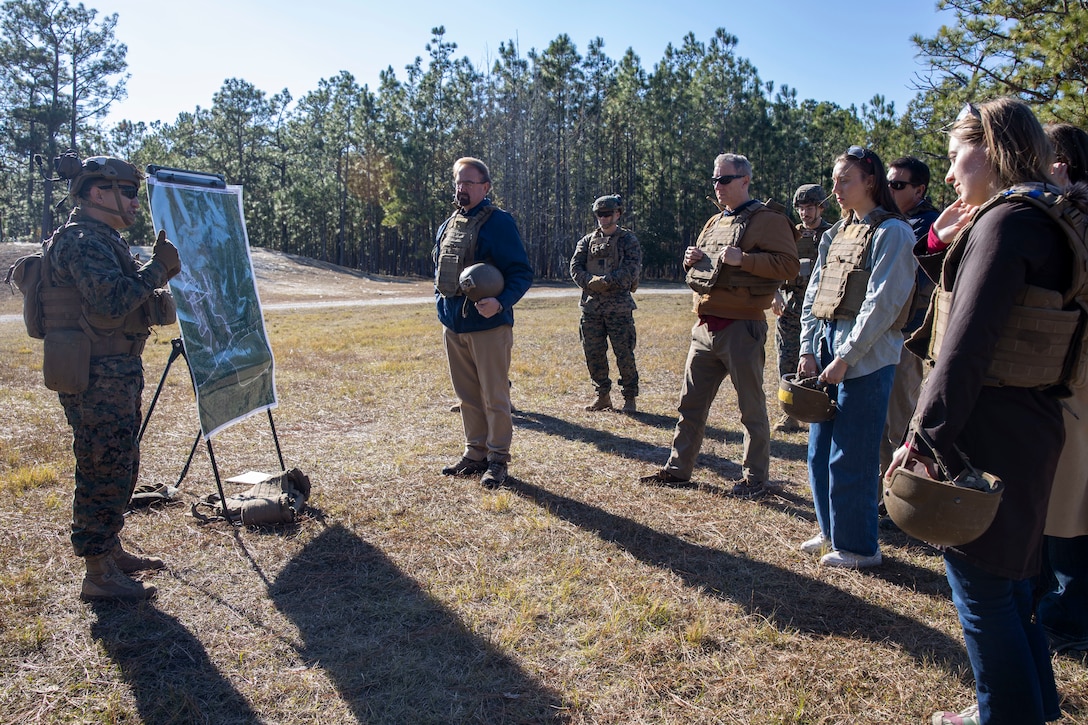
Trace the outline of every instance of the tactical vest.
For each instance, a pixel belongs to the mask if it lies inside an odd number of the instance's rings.
[[[747,287],[754,296],[773,294],[780,286],[782,281],[754,275],[739,268],[723,264],[720,259],[720,253],[728,246],[739,246],[749,221],[759,212],[779,213],[770,209],[762,202],[756,200],[734,215],[721,214],[711,218],[704,227],[695,244],[705,255],[687,271],[686,280],[689,287],[699,294],[709,294],[714,288]]]
[[[797,252],[800,265],[798,276],[793,280],[783,284],[783,289],[798,292],[803,294],[818,258],[818,246],[823,233],[832,226],[822,219],[820,225],[815,229],[809,229],[802,224],[795,227],[797,239]]]
[[[152,298],[123,317],[112,317],[90,310],[76,286],[55,286],[52,274],[52,260],[53,241],[49,240],[43,251],[41,277],[41,285],[38,291],[42,328],[47,338],[52,330],[81,330],[90,341],[90,353],[91,357],[122,354],[140,355],[144,347],[154,315],[151,307],[158,303]],[[118,240],[111,240],[110,246],[125,276],[134,276],[138,269],[135,261]],[[78,224],[63,227],[62,232]],[[156,322],[156,324],[169,324],[169,322]]]
[[[480,230],[494,212],[495,207],[489,204],[474,215],[468,216],[458,210],[448,219],[440,241],[436,263],[435,285],[441,295],[448,298],[459,296],[462,292],[459,281],[461,272],[475,262],[475,249]]]
[[[593,276],[606,276],[620,268],[620,241],[631,235],[630,230],[619,228],[610,236],[605,236],[599,229],[595,231],[589,242],[587,253],[586,272]],[[641,269],[641,264],[635,271],[629,291],[633,292],[637,291]]]
[[[1074,266],[1070,290],[1058,291],[1029,285],[1017,298],[995,347],[994,353],[984,378],[984,385],[1032,388],[1047,388],[1061,384],[1071,387],[1080,387],[1088,383],[1088,235],[1088,215],[1069,198],[1049,191],[1040,183],[1016,185],[995,196],[982,205],[949,246],[942,267],[941,278],[924,323],[916,335],[923,337],[931,331],[927,358],[931,361],[937,361],[948,324],[955,291],[955,272],[963,255],[969,233],[980,217],[1002,203],[1020,201],[1045,211],[1061,228],[1074,253]]]
[[[815,318],[827,321],[836,319],[851,320],[856,318],[864,302],[871,271],[869,259],[872,242],[876,231],[883,222],[891,218],[901,219],[900,215],[877,208],[870,212],[868,223],[860,221],[841,225],[832,241],[828,250],[811,310]],[[891,329],[901,329],[908,317],[910,310],[910,298],[907,299]]]

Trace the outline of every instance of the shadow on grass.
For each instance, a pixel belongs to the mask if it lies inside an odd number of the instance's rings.
[[[302,658],[325,670],[359,722],[436,723],[545,723],[566,721],[559,696],[534,680],[502,652],[470,631],[455,615],[427,593],[377,549],[342,526],[327,528],[291,560],[269,589],[276,606],[297,626],[304,644],[299,653]]]
[[[654,445],[640,439],[620,435],[542,413],[520,410],[514,420],[519,427],[593,445],[600,451],[646,462],[659,468],[667,462],[671,451],[671,438],[669,447]],[[741,465],[727,458],[702,452],[695,465],[710,468],[728,478],[738,478],[743,475]],[[723,441],[741,442],[741,434],[717,428],[707,427],[707,438]]]
[[[920,663],[936,662],[958,677],[969,665],[960,641],[917,620],[889,611],[824,582],[769,564],[734,555],[657,531],[635,521],[510,477],[505,484],[508,489],[555,515],[617,546],[643,562],[672,572],[683,579],[687,585],[742,606],[749,612],[766,618],[781,630],[792,628],[808,634],[832,635],[875,642],[894,642]],[[941,578],[932,572],[896,562],[890,562],[884,578],[907,579],[913,577],[936,581]]]
[[[98,619],[91,627],[91,634],[104,648],[132,689],[142,723],[188,723],[247,724],[261,721],[245,699],[210,661],[202,644],[179,621],[148,604],[125,605],[97,601],[91,605]]]

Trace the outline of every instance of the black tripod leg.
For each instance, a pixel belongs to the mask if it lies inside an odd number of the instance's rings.
[[[173,363],[179,356],[184,357],[185,355],[181,338],[174,338],[172,341],[172,348],[171,353],[153,397],[140,428],[138,435],[138,442],[142,441],[143,436],[145,432],[162,390],[164,386],[166,377]]]
[[[272,415],[271,408],[269,408],[267,412],[270,426],[272,433],[281,471],[285,471],[286,469],[276,429]]]

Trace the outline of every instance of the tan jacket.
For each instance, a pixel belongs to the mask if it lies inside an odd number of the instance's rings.
[[[741,269],[746,272],[773,280],[785,281],[795,279],[800,269],[793,225],[787,217],[778,213],[758,213],[751,218],[738,245],[743,253]],[[726,286],[721,278],[713,290],[707,294],[693,293],[693,309],[696,314],[741,320],[764,320],[774,297],[774,293],[752,294],[750,288]]]

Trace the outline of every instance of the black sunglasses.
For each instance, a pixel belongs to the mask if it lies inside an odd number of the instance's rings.
[[[609,217],[616,213],[614,210],[607,211],[601,210],[596,212],[596,216],[599,218]]]
[[[894,181],[889,181],[888,184],[890,188],[896,191],[900,191],[908,186],[917,186],[917,184],[901,180]]]
[[[745,175],[722,175],[720,176],[715,176],[710,179],[712,183],[717,184],[726,185],[737,179],[744,178]]]
[[[846,153],[847,156],[854,158],[863,163],[867,163],[872,170],[874,162],[873,160],[874,153],[860,146],[854,145],[849,147]]]
[[[135,186],[109,185],[100,185],[96,188],[107,190],[115,188],[124,196],[129,199],[136,199],[139,192],[139,188]]]

